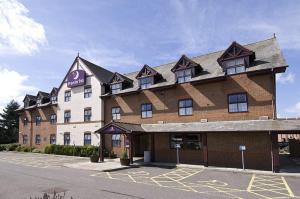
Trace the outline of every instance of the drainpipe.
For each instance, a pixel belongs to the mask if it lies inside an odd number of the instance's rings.
[[[273,142],[271,132],[270,130],[269,132],[271,143],[271,158],[272,172],[274,172],[274,164],[273,151]]]
[[[30,115],[30,151],[32,151],[33,137],[33,116],[32,111],[29,111]]]
[[[277,119],[277,115],[276,104],[276,73],[274,73],[274,69],[273,66],[271,70],[272,72],[273,84],[273,88],[272,103],[273,115],[273,119]]]

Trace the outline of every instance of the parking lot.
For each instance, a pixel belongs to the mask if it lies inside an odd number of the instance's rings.
[[[65,190],[75,198],[92,198],[100,195],[104,198],[196,198],[284,198],[300,198],[300,177],[289,177],[278,175],[256,174],[249,174],[237,172],[219,171],[203,168],[149,167],[144,166],[135,168],[126,168],[114,171],[102,172],[65,168],[63,164],[68,163],[83,162],[89,160],[85,158],[26,153],[14,153],[0,152],[0,167],[1,171],[0,178],[0,198],[10,198],[4,193],[13,191],[15,195],[11,198],[17,198],[18,194],[24,196],[36,193],[41,193],[45,190],[52,188],[58,188]],[[11,190],[14,184],[17,190]],[[9,181],[9,184],[4,183],[4,179]]]

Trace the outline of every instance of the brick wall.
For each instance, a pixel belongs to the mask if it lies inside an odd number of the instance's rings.
[[[31,126],[30,122],[33,122],[32,126],[33,130],[32,141],[32,145],[34,148],[43,149],[46,145],[50,144],[50,135],[53,134],[57,135],[56,134],[57,129],[56,128],[56,124],[51,124],[50,121],[50,115],[56,113],[56,106],[46,106],[48,107],[44,107],[35,109],[27,110],[21,113],[20,117],[19,118],[20,121],[19,126],[19,132],[21,132],[21,134],[19,134],[19,143],[23,144],[23,140],[22,135],[26,134],[28,137],[28,144],[26,145],[30,146],[30,130]],[[38,144],[35,143],[35,138],[38,133],[41,137],[41,142],[42,143]],[[36,125],[36,116],[40,115],[42,119],[42,121],[40,125]],[[24,126],[23,120],[25,116],[26,116],[28,120],[28,125]],[[32,114],[32,120],[30,116],[30,115]]]
[[[199,121],[202,119],[208,119],[208,121],[229,120],[242,120],[257,119],[261,116],[273,117],[272,97],[274,88],[273,80],[273,76],[270,74],[251,76],[247,76],[247,74],[241,74],[227,77],[226,80],[216,82],[194,85],[187,83],[178,85],[172,88],[168,88],[158,91],[145,90],[138,93],[119,96],[112,96],[105,99],[105,123],[112,121],[111,108],[117,106],[121,106],[121,122],[138,123],[155,123],[159,121],[172,122],[186,122]],[[248,92],[248,112],[242,113],[228,113],[228,94],[237,93]],[[193,98],[193,116],[178,116],[178,99]],[[141,119],[141,103],[153,103],[153,118]]]
[[[270,135],[267,133],[207,133],[208,157],[208,165],[211,166],[232,167],[235,168],[242,168],[241,153],[239,150],[239,145],[246,145],[246,150],[244,153],[245,161],[245,165],[246,169],[255,169],[270,170],[272,169],[271,156],[271,142]]]

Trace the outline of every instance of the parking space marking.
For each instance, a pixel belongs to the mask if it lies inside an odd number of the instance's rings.
[[[247,191],[256,195],[263,198],[300,198],[300,197],[296,197],[289,186],[284,177],[280,176],[276,176],[258,175],[253,174],[251,180],[247,189]]]

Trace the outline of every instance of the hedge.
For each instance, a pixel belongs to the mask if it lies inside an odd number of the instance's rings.
[[[0,151],[15,151],[17,148],[18,146],[19,148],[20,144],[14,143],[10,144],[1,144],[0,147]]]
[[[44,150],[44,153],[49,154],[63,155],[74,156],[88,157],[95,153],[98,153],[98,147],[94,146],[81,146],[63,145],[47,145]]]

